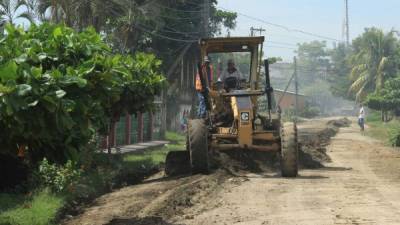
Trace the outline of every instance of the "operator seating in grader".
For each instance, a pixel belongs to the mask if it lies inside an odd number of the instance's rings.
[[[215,83],[207,87],[207,74],[200,74],[201,79],[207,106],[207,119],[193,119],[188,121],[187,136],[187,151],[177,151],[171,152],[167,155],[165,171],[167,175],[175,175],[183,172],[202,173],[208,173],[210,169],[210,161],[214,151],[234,151],[238,149],[253,151],[278,152],[280,160],[281,174],[285,177],[295,177],[298,173],[298,153],[297,128],[295,123],[283,124],[279,107],[273,105],[273,90],[270,83],[268,59],[264,61],[265,69],[265,85],[261,85],[260,70],[261,56],[259,52],[263,45],[264,37],[231,37],[229,38],[212,38],[200,40],[201,59],[210,54],[221,53],[249,53],[251,58],[250,63],[249,76],[247,80],[238,81],[226,80],[223,85],[231,88],[219,88],[220,84]],[[267,108],[263,113],[258,100],[262,96],[267,102]],[[205,62],[201,62],[198,69],[199,73],[208,73],[201,69]],[[237,81],[241,85],[236,85]]]

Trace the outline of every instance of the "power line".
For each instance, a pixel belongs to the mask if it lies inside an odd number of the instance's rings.
[[[251,16],[239,12],[235,12],[240,15],[248,18],[265,24],[283,29],[289,32],[293,32],[302,33],[302,34],[320,38],[320,39],[324,39],[333,41],[340,42],[338,39],[325,36],[305,31],[298,29],[289,28],[289,27],[279,24],[270,22],[263,19],[258,18]],[[234,11],[221,7],[216,7],[223,10],[232,12]]]
[[[283,42],[271,41],[265,41],[268,43],[276,44],[280,45],[284,45],[297,47],[299,45],[295,44]]]
[[[169,30],[161,30],[169,33],[183,34],[186,35],[196,34],[200,34],[200,32],[191,32],[179,31],[173,28],[169,27],[162,27]]]
[[[193,43],[198,41],[198,39],[180,39],[172,37],[167,36],[147,29],[143,27],[140,25],[136,25],[136,29],[137,28],[151,35],[156,36],[160,38],[161,38],[173,41],[180,42]]]
[[[164,29],[159,29],[153,28],[143,24],[139,23],[136,24],[142,27],[142,28],[152,32],[163,32],[167,33],[183,35],[186,37],[192,38],[197,40],[199,32],[184,32],[178,31],[170,27],[163,27]],[[164,34],[163,34],[161,35],[168,36]],[[169,37],[172,38],[176,38],[174,37]],[[164,30],[166,29],[170,29],[168,30]],[[198,35],[195,35],[196,34]]]
[[[251,35],[252,37],[255,36],[255,31],[258,32],[260,32],[260,36],[263,34],[261,33],[267,31],[261,27],[259,28],[250,27],[252,28],[250,28],[251,32]]]
[[[161,5],[155,2],[154,2],[150,4],[155,5],[159,7],[160,8],[166,9],[172,11],[186,13],[200,13],[203,11],[199,10],[184,10],[173,8],[167,6]]]
[[[276,48],[285,49],[294,50],[298,50],[295,48],[287,47],[283,46],[269,45],[268,46],[268,42],[266,46],[268,48]]]
[[[167,19],[182,20],[190,20],[197,19],[201,19],[201,17],[197,15],[198,16],[193,17],[195,16],[187,17],[178,17],[172,16],[162,15],[158,15],[158,17],[166,18]]]

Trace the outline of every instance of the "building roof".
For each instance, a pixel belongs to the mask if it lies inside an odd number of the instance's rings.
[[[295,92],[287,91],[286,90],[286,94],[295,95],[297,94]],[[280,93],[284,93],[284,90],[276,89],[273,90]],[[305,97],[307,96],[303,94],[299,94],[299,93],[296,95]]]

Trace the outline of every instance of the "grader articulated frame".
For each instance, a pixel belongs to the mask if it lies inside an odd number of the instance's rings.
[[[231,37],[229,38],[212,38],[199,40],[202,59],[212,53],[229,53],[246,52],[251,54],[251,63],[248,79],[240,81],[240,88],[227,90],[219,88],[215,83],[209,86],[204,85],[206,79],[201,79],[205,89],[202,93],[207,101],[207,119],[189,119],[187,133],[187,151],[175,152],[170,152],[167,156],[165,173],[169,175],[190,171],[194,173],[208,173],[210,169],[210,161],[214,151],[234,151],[238,149],[253,151],[278,152],[280,157],[281,175],[287,177],[295,177],[298,173],[298,153],[297,128],[295,123],[283,124],[279,107],[274,107],[273,100],[273,90],[270,83],[268,59],[264,61],[265,71],[265,82],[263,86],[260,78],[261,58],[260,51],[263,45],[264,37]],[[259,102],[259,97],[265,97],[267,104],[267,109],[262,112]],[[200,62],[198,72],[205,73],[201,69],[205,62]],[[226,114],[231,116],[226,117],[220,116]],[[201,74],[203,78],[208,74]]]

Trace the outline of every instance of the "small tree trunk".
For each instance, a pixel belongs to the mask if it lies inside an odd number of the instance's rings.
[[[108,147],[108,154],[109,154],[113,153],[111,152],[112,146],[113,148],[116,144],[116,120],[112,120],[110,126],[109,138]]]

